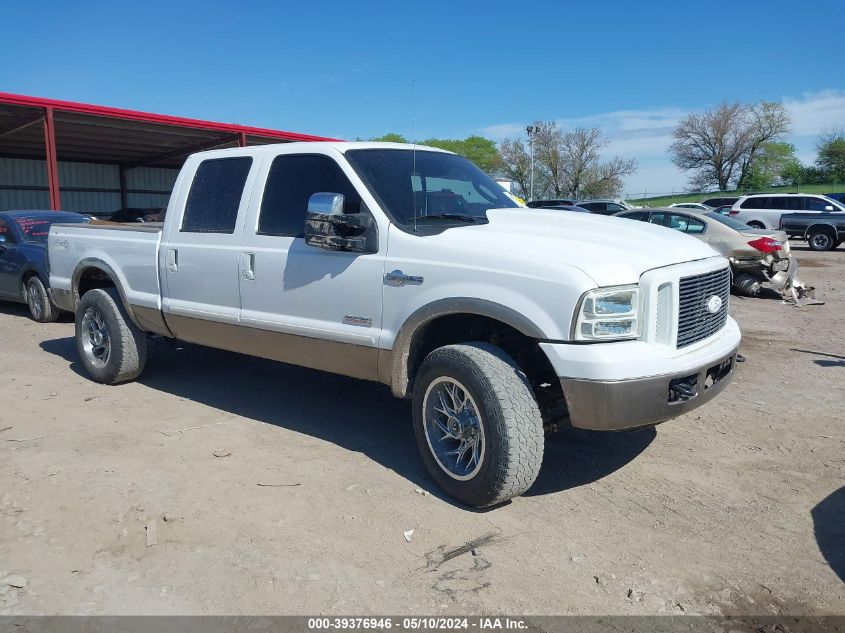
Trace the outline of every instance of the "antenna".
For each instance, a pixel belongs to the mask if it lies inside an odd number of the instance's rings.
[[[413,194],[414,178],[416,175],[416,146],[415,123],[415,79],[412,79],[412,147],[413,163],[411,179],[412,192]],[[416,193],[412,197],[414,204],[414,209],[412,210],[414,219],[414,232],[417,233],[417,224]]]

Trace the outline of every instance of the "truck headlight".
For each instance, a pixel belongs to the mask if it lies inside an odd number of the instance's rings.
[[[592,341],[630,339],[637,338],[641,331],[641,291],[637,285],[595,289],[589,291],[582,296],[572,338],[578,341]]]

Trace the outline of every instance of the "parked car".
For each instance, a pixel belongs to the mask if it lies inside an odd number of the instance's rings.
[[[841,203],[845,203],[845,192],[842,192],[838,193],[829,193],[825,194],[825,196],[834,200]]]
[[[731,216],[753,228],[777,229],[779,225],[781,216],[785,213],[819,213],[832,212],[836,213],[845,211],[845,205],[834,200],[821,195],[794,193],[782,194],[757,194],[744,196],[735,203],[730,212]]]
[[[733,205],[726,204],[726,205],[719,206],[712,209],[712,212],[717,213],[723,215],[730,215],[730,211]]]
[[[178,176],[162,228],[147,225],[54,227],[49,238],[52,294],[58,306],[76,312],[76,343],[82,366],[95,381],[112,384],[135,379],[145,367],[148,333],[385,383],[397,397],[411,398],[415,438],[430,476],[452,496],[471,506],[490,506],[527,491],[538,474],[543,455],[544,428],[565,421],[576,427],[607,431],[653,425],[696,408],[716,396],[731,379],[741,333],[728,313],[730,269],[726,259],[695,239],[654,226],[575,213],[525,212],[487,175],[466,159],[439,149],[387,143],[306,142],[215,150],[189,156]],[[677,296],[674,309],[659,311],[657,307]]]
[[[676,203],[669,205],[669,208],[685,208],[697,210],[706,212],[714,209],[706,204],[698,203],[692,203],[688,202],[686,203]]]
[[[785,214],[781,216],[780,227],[791,237],[806,239],[811,250],[818,251],[827,251],[838,247],[845,238],[845,214],[827,212],[819,214]]]
[[[78,213],[46,211],[9,211],[0,213],[0,299],[18,302],[27,303],[32,318],[39,322],[48,322],[56,320],[60,312],[51,302],[48,295],[47,246],[47,239],[50,226],[54,223],[81,223],[89,221],[87,217]]]
[[[562,206],[571,206],[576,203],[570,199],[550,199],[548,200],[533,200],[526,203],[526,206],[533,208],[556,208]]]
[[[534,207],[532,208],[540,209],[561,210],[578,212],[585,213],[591,213],[588,209],[575,205],[547,205],[549,206]]]
[[[164,209],[152,207],[150,208],[126,208],[120,209],[111,214],[108,220],[112,222],[124,223],[141,222],[151,222],[160,221],[159,217]]]
[[[624,212],[618,216],[659,225],[691,235],[708,244],[731,262],[733,287],[738,293],[753,297],[760,294],[764,283],[771,282],[781,291],[790,290],[798,271],[798,263],[790,254],[790,248],[786,233],[776,230],[754,229],[728,216],[712,212],[684,211],[677,208],[670,208]]]
[[[739,198],[739,196],[726,196],[722,197],[715,197],[706,199],[702,201],[702,204],[712,208],[715,208],[727,205],[728,206],[732,206]]]
[[[617,213],[632,208],[627,203],[621,200],[605,199],[580,200],[573,204],[586,209],[595,214],[606,215],[613,215]]]

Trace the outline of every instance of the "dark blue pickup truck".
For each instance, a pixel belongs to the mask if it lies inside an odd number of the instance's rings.
[[[49,276],[47,269],[47,247],[46,242],[50,227],[54,223],[80,223],[90,221],[87,216],[70,212],[40,211],[0,211],[0,300],[6,300],[27,303],[33,319],[40,322],[55,321],[60,311],[52,304],[47,291]]]
[[[845,213],[826,212],[824,213],[802,213],[782,214],[779,227],[791,237],[806,239],[811,250],[826,251],[838,247],[845,238]]]

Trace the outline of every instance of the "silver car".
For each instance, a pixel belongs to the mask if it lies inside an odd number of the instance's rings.
[[[787,233],[782,231],[752,228],[728,216],[710,211],[702,212],[696,210],[668,207],[670,208],[633,210],[620,213],[617,216],[648,222],[683,232],[707,243],[731,262],[733,288],[737,293],[754,297],[759,296],[765,283],[771,283],[782,294],[791,291],[797,282],[798,262],[791,256]]]

